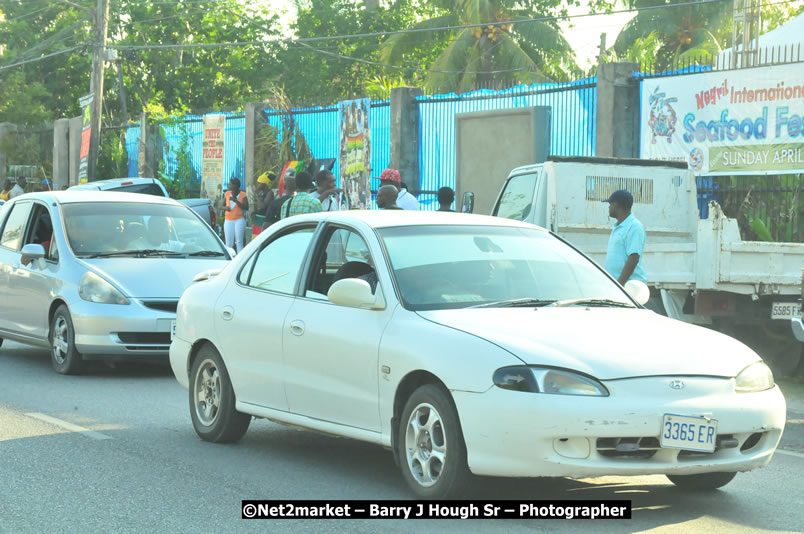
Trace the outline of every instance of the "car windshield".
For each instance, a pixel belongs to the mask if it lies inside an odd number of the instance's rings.
[[[589,303],[590,298],[600,305],[627,306],[634,305],[622,289],[605,275],[595,264],[550,234],[536,229],[482,226],[410,226],[379,229],[379,234],[385,245],[394,275],[405,307],[412,310],[428,310],[485,306],[539,306]]]
[[[148,203],[126,202],[94,202],[62,205],[67,240],[78,257],[93,257],[116,256],[158,257],[191,255],[201,258],[226,257],[226,252],[220,241],[205,222],[184,206]]]

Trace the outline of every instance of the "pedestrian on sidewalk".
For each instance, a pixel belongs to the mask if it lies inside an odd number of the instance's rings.
[[[631,211],[634,202],[633,195],[626,190],[617,190],[611,194],[609,198],[603,202],[609,203],[609,216],[616,219],[608,244],[605,267],[606,271],[623,285],[629,280],[639,280],[647,283],[646,275],[642,264],[646,235],[645,229],[641,222],[635,218]]]
[[[387,168],[381,173],[380,180],[380,186],[393,185],[398,191],[396,204],[402,209],[407,210],[420,210],[418,199],[408,192],[406,187],[403,186],[400,173],[396,170],[391,168]]]
[[[398,190],[392,185],[386,185],[379,188],[376,198],[377,205],[380,209],[387,210],[400,210],[402,209],[397,203]]]
[[[225,242],[227,247],[232,248],[236,244],[235,252],[239,252],[243,249],[244,243],[244,236],[246,223],[244,212],[248,210],[248,201],[245,192],[240,190],[241,183],[239,179],[235,177],[231,177],[229,181],[229,189],[225,194],[224,204],[225,206],[225,217],[224,228]]]
[[[317,190],[311,195],[321,202],[322,211],[340,211],[340,203],[337,195],[342,194],[342,189],[336,188],[336,179],[333,173],[329,170],[324,170],[318,171],[316,178]]]
[[[302,171],[296,175],[296,187],[297,191],[295,195],[284,202],[282,206],[280,215],[281,219],[301,214],[321,212],[322,210],[321,202],[316,198],[314,198],[310,192],[313,188],[313,180],[309,173]]]
[[[455,197],[455,193],[451,188],[447,187],[443,187],[438,190],[438,197],[439,207],[438,211],[447,212],[455,212],[451,207]]]

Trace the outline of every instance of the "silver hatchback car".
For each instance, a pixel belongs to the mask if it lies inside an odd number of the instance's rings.
[[[118,360],[160,359],[167,361],[178,300],[198,273],[223,269],[232,256],[220,239],[194,211],[171,199],[138,194],[85,191],[64,191],[26,194],[13,199],[0,210],[0,345],[4,339],[50,348],[53,367],[59,373],[72,374],[81,372],[85,360],[107,358]]]

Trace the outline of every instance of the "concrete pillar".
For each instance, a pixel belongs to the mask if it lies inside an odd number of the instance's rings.
[[[255,195],[256,187],[255,162],[255,143],[257,132],[257,123],[259,110],[265,107],[264,104],[252,102],[247,104],[245,110],[245,174],[244,178],[245,182],[244,186],[248,194],[249,205],[256,208],[257,204],[257,200]],[[255,209],[250,209],[248,213],[248,223],[253,225]]]
[[[53,190],[61,190],[63,185],[68,185],[70,177],[69,139],[70,119],[63,118],[55,121],[54,127],[53,152]]]
[[[4,180],[8,175],[8,158],[9,152],[13,149],[14,141],[11,133],[17,130],[17,126],[14,124],[5,122],[0,124],[0,180]]]
[[[81,136],[83,125],[83,118],[80,116],[69,119],[69,185],[78,185],[78,175],[80,162]]]
[[[605,63],[599,66],[597,78],[597,106],[595,155],[599,157],[639,158],[639,81],[633,77],[633,73],[638,71],[639,67],[638,63],[622,62],[620,63]]]
[[[404,87],[391,89],[391,133],[390,166],[400,172],[402,179],[412,191],[420,190],[419,145],[419,111],[415,98],[423,94],[421,89]],[[372,169],[372,174],[377,177],[384,169]]]

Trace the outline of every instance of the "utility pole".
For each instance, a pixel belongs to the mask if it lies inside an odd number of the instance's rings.
[[[598,72],[602,64],[606,62],[606,32],[600,34],[600,39],[598,61]]]
[[[91,106],[91,122],[90,145],[87,173],[88,182],[96,179],[97,161],[101,134],[104,70],[106,55],[106,42],[110,9],[109,0],[98,0],[95,16],[95,38],[90,89],[94,96]]]
[[[761,14],[761,6],[759,0],[733,0],[733,27],[732,50],[730,64],[730,69],[743,68],[759,65],[759,50],[758,41],[760,32]]]

